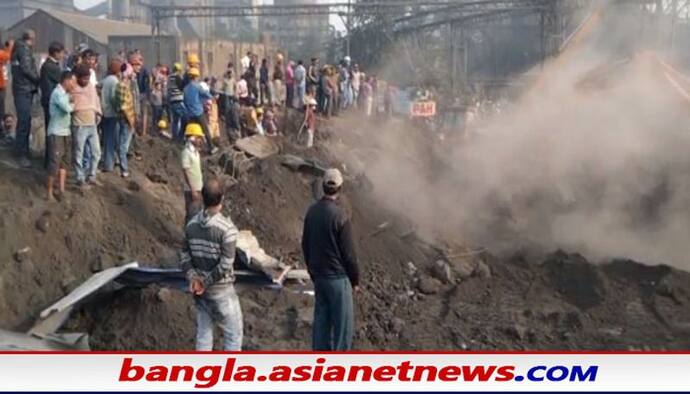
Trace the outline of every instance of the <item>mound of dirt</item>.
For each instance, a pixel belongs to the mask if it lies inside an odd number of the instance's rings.
[[[405,217],[384,209],[373,186],[361,172],[349,167],[345,202],[351,212],[363,274],[362,291],[356,295],[356,347],[360,349],[676,349],[689,347],[690,311],[686,306],[690,292],[690,274],[664,266],[651,267],[628,261],[617,261],[595,265],[576,254],[561,252],[545,255],[521,253],[502,259],[480,249],[471,249],[451,234],[434,244],[418,236]],[[102,185],[82,195],[72,188],[63,202],[49,204],[43,201],[42,173],[8,168],[9,154],[0,150],[0,193],[5,197],[0,204],[0,317],[5,329],[26,330],[42,308],[66,294],[94,271],[134,260],[149,266],[174,266],[181,240],[182,220],[181,173],[177,165],[177,146],[157,138],[138,140],[134,150],[143,158],[133,161],[133,181],[125,181],[111,174],[101,175]],[[145,289],[125,289],[97,297],[73,316],[64,330],[89,332],[93,349],[123,350],[142,349],[175,350],[193,348],[195,326],[191,296],[152,285]],[[314,176],[289,170],[278,155],[255,163],[234,182],[229,182],[225,211],[240,228],[253,231],[268,254],[290,262],[301,264],[300,240],[304,212],[315,199]],[[282,291],[243,287],[239,289],[244,318],[246,349],[310,349],[313,297],[288,288]],[[281,152],[314,159],[326,165],[336,165],[331,148],[341,139],[332,123],[325,123],[318,149],[305,151],[294,142],[296,125],[288,124],[288,136],[280,138]],[[225,177],[217,155],[206,159],[208,170]],[[332,143],[324,149],[324,138]]]

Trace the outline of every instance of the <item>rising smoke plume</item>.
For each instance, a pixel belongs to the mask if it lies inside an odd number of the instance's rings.
[[[483,121],[480,134],[469,139],[449,138],[431,148],[420,140],[436,138],[411,129],[401,121],[391,121],[386,127],[355,127],[361,146],[342,151],[342,159],[353,168],[363,170],[372,181],[378,198],[389,207],[413,221],[421,235],[486,246],[498,252],[528,246],[547,252],[559,248],[582,253],[591,259],[628,258],[649,263],[666,263],[690,270],[690,130],[690,104],[662,66],[656,55],[635,50],[623,54],[602,43],[602,37],[621,36],[611,33],[612,24],[601,23],[608,29],[589,38],[593,44],[581,47],[564,61],[555,61],[545,68],[537,84],[499,115]],[[618,23],[615,29],[622,29],[627,23]]]

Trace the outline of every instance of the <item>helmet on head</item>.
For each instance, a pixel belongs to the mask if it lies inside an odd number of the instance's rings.
[[[276,59],[278,62],[282,62],[283,60],[283,54],[279,53],[276,55]]]
[[[185,129],[185,136],[188,137],[204,137],[203,129],[202,128],[200,124],[196,123],[188,123]]]
[[[157,125],[160,130],[166,130],[168,128],[168,124],[166,120],[165,119],[161,119],[158,123]]]
[[[181,64],[176,62],[176,63],[173,64],[173,71],[176,72],[182,71],[182,66]]]
[[[262,107],[258,107],[257,109],[256,107],[256,114],[259,115],[263,114],[264,113],[264,109]]]
[[[199,58],[197,54],[192,53],[187,56],[187,63],[191,65],[198,65],[200,62]]]
[[[193,67],[188,70],[188,74],[193,77],[198,77],[200,76],[200,72],[198,68],[194,67]]]

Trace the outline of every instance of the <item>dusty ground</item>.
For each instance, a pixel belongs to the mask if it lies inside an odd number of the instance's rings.
[[[356,348],[367,349],[687,349],[690,345],[690,274],[664,266],[650,266],[622,260],[593,264],[576,254],[521,251],[500,258],[468,248],[461,241],[432,245],[418,238],[404,219],[384,210],[373,197],[373,186],[352,171],[348,181],[347,204],[351,209],[364,276],[363,291],[356,296],[357,313]],[[94,271],[133,260],[151,266],[174,264],[180,243],[182,207],[176,146],[157,138],[136,141],[135,149],[144,159],[133,162],[134,181],[125,181],[109,173],[101,176],[104,185],[82,195],[72,188],[61,203],[44,202],[41,172],[13,169],[8,151],[0,151],[0,296],[0,320],[4,329],[26,330],[43,307],[66,294]],[[189,295],[155,287],[142,290],[128,289],[100,297],[79,311],[64,330],[90,332],[92,349],[192,349],[194,333],[193,310]],[[299,242],[303,215],[313,198],[313,176],[296,173],[280,165],[278,155],[256,165],[230,188],[226,211],[241,228],[253,230],[268,253],[289,261],[300,262]],[[241,293],[247,349],[309,349],[312,298],[295,292],[243,288]],[[281,139],[282,151],[316,158],[329,165],[331,154],[322,147],[307,153],[294,145],[294,135]],[[337,126],[331,125],[325,139],[338,140]],[[217,158],[209,158],[208,167],[218,172]],[[14,254],[26,246],[31,250],[23,257]]]

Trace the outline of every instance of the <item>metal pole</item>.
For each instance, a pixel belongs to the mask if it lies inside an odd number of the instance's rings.
[[[675,33],[679,10],[678,5],[678,0],[673,0],[672,3],[672,7],[671,12],[673,13],[672,15],[672,19],[670,37],[670,41],[669,46],[671,50],[673,50],[674,44]]]
[[[545,20],[545,14],[543,10],[541,13],[540,11],[540,39],[541,49],[540,47],[541,53],[541,59],[540,66],[542,70],[544,67],[545,62],[546,54]]]
[[[156,23],[156,41],[155,43],[156,47],[156,51],[157,63],[160,64],[161,62],[161,35],[160,22],[160,18],[157,18]]]
[[[458,76],[459,66],[458,51],[456,47],[457,43],[455,38],[456,34],[456,29],[455,23],[451,22],[449,25],[449,46],[451,58],[450,70],[451,86],[452,93],[454,96],[458,89]]]
[[[350,57],[350,52],[351,48],[350,47],[351,43],[350,39],[351,29],[351,23],[352,15],[351,4],[351,0],[348,0],[347,13],[346,34],[346,55]]]

